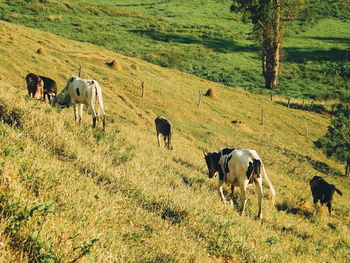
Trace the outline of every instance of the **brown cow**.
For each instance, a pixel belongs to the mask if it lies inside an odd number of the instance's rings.
[[[158,116],[155,120],[156,129],[157,135],[158,144],[160,147],[160,134],[162,134],[164,139],[165,146],[168,150],[172,150],[173,148],[171,141],[172,132],[171,131],[172,127],[170,122],[165,118],[161,116]]]
[[[56,96],[57,92],[57,86],[55,81],[49,78],[42,76],[37,75],[32,73],[30,73],[26,76],[27,86],[29,90],[28,79],[30,83],[32,79],[33,80],[34,80],[31,85],[32,86],[34,86],[30,88],[33,89],[35,85],[35,81],[37,81],[37,77],[41,78],[41,79],[43,82],[43,100],[46,101],[46,97],[47,97],[49,102],[51,102],[51,99]]]
[[[39,100],[43,100],[44,96],[44,83],[41,77],[32,73],[31,73],[26,76],[26,80],[28,92],[28,95],[33,98],[35,98]]]

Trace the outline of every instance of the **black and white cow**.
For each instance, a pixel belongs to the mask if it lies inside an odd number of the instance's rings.
[[[96,126],[96,121],[99,116],[102,120],[103,126],[103,130],[105,130],[105,114],[103,101],[102,94],[102,90],[99,84],[96,80],[92,80],[84,79],[74,76],[68,79],[68,81],[65,87],[62,91],[63,93],[67,92],[70,96],[71,102],[74,108],[74,113],[75,121],[82,122],[82,113],[83,105],[87,106],[92,110],[93,118],[93,128],[97,127]],[[96,101],[98,105],[96,112],[95,105]]]
[[[321,205],[326,204],[328,208],[329,214],[331,217],[331,213],[332,201],[334,192],[336,192],[340,195],[342,196],[342,192],[336,188],[333,184],[330,184],[323,179],[322,177],[318,176],[314,176],[310,181],[310,186],[313,197],[313,201],[316,208],[316,206],[319,200],[321,204]]]
[[[271,193],[273,204],[275,199],[275,190],[268,177],[264,166],[260,158],[255,150],[241,149],[235,149],[225,148],[216,152],[208,153],[204,153],[207,166],[209,173],[208,175],[211,179],[217,171],[219,174],[219,193],[224,203],[228,204],[223,193],[223,187],[224,183],[231,185],[231,191],[233,196],[234,186],[238,186],[240,187],[242,202],[242,210],[241,215],[244,215],[245,208],[247,200],[246,193],[247,186],[251,183],[253,183],[257,186],[258,201],[259,206],[258,217],[262,219],[262,198],[263,198],[261,170],[262,170],[266,180],[268,182]]]

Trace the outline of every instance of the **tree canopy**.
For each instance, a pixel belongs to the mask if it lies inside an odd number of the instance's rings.
[[[336,118],[332,119],[327,131],[325,135],[316,141],[315,142],[315,146],[323,150],[327,157],[332,157],[336,159],[341,162],[345,162],[345,176],[349,176],[350,170],[350,108],[343,105],[338,105],[335,112],[336,114]]]

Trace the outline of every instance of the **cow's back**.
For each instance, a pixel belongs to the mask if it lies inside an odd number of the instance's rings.
[[[155,123],[157,131],[164,135],[168,135],[171,134],[171,125],[169,121],[165,118],[161,116],[159,116],[155,119]]]
[[[57,92],[57,86],[56,82],[52,79],[47,77],[41,76],[40,76],[42,79],[44,83],[44,89],[50,92],[52,92],[56,94]]]
[[[226,165],[228,169],[228,172],[226,176],[229,183],[233,183],[236,185],[240,180],[242,184],[247,178],[246,175],[247,170],[249,166],[249,162],[253,162],[253,160],[260,160],[260,158],[256,152],[255,150],[241,149],[235,149],[227,156],[221,159],[220,161],[224,168],[225,164],[225,159],[226,159],[231,156],[230,160]]]

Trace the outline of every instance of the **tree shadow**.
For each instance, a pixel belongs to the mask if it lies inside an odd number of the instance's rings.
[[[243,46],[238,44],[234,41],[229,39],[216,38],[204,37],[195,37],[188,35],[177,34],[169,33],[165,33],[157,31],[151,30],[129,30],[129,32],[142,35],[147,36],[152,39],[157,41],[168,42],[174,42],[184,44],[201,44],[208,48],[213,50],[217,52],[225,53],[234,52],[256,52],[257,48],[253,45],[247,45]]]
[[[350,38],[342,37],[302,37],[302,39],[318,40],[329,44],[330,43],[335,45],[334,48],[321,50],[317,46],[313,48],[311,47],[307,48],[297,47],[286,47],[285,49],[286,53],[285,57],[285,61],[290,62],[294,62],[317,61],[327,61],[331,62],[344,61],[349,54],[350,49],[343,48],[341,49],[336,47],[337,44],[350,44]]]
[[[334,168],[333,168],[326,163],[321,161],[316,160],[309,156],[300,154],[292,151],[288,149],[277,146],[274,146],[274,149],[278,152],[280,152],[289,158],[292,159],[296,160],[300,162],[307,162],[316,170],[326,175],[341,176],[343,176],[341,172]]]
[[[285,48],[286,53],[284,57],[284,61],[289,62],[302,63],[308,61],[313,61],[324,62],[322,61],[335,62],[344,61],[349,51],[342,49],[335,48],[328,50],[322,50],[311,48],[304,48],[288,47],[290,48]]]
[[[326,106],[319,104],[307,104],[303,105],[299,103],[290,103],[289,106],[289,108],[294,109],[298,109],[313,112],[319,113],[320,114],[327,113],[331,114],[332,112],[332,111],[326,108]],[[288,103],[287,102],[279,101],[275,101],[275,103],[283,106],[288,107]]]
[[[316,40],[325,41],[333,43],[344,44],[350,44],[350,38],[346,38],[332,37],[304,37],[304,38]]]

